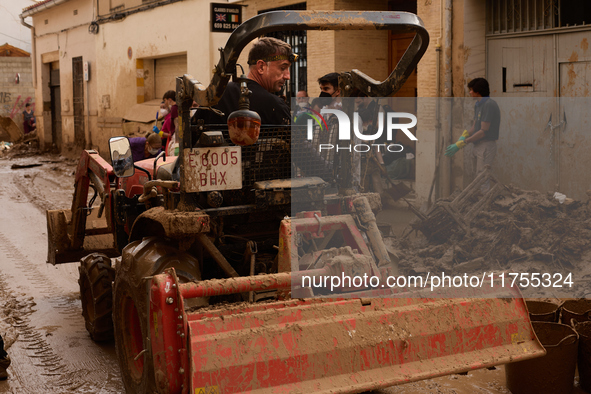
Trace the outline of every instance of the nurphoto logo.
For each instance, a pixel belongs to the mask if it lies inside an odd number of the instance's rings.
[[[399,112],[378,112],[378,127],[374,134],[364,134],[361,126],[362,124],[361,119],[358,113],[354,112],[353,130],[356,140],[367,141],[376,141],[381,137],[385,129],[387,141],[393,141],[393,130],[401,130],[411,141],[417,141],[417,138],[408,130],[417,125],[417,119],[415,115],[409,113]],[[319,151],[336,149],[336,151],[343,150],[353,151],[362,153],[367,152],[373,147],[376,147],[379,151],[382,147],[389,152],[402,152],[403,146],[399,144],[375,144],[361,143],[347,146],[342,146],[331,144],[319,144]],[[352,141],[351,132],[351,124],[349,116],[341,110],[324,108],[320,112],[321,115],[331,114],[336,116],[338,121],[338,141]],[[307,120],[307,139],[311,141],[314,135],[312,118]],[[410,123],[398,123],[404,119],[410,119]],[[384,118],[386,118],[386,124],[384,128]]]

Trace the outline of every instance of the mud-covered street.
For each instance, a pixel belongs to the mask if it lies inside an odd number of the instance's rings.
[[[47,244],[45,210],[70,208],[73,190],[76,161],[56,155],[42,154],[25,150],[0,156],[0,202],[3,208],[0,226],[0,331],[13,364],[8,368],[9,379],[0,383],[0,393],[124,393],[113,342],[98,345],[91,340],[85,328],[79,296],[78,264],[74,263],[53,266],[46,264]],[[418,394],[423,393],[467,394],[472,393],[511,393],[506,387],[504,366],[470,372],[466,375],[450,375],[375,391],[374,393]],[[400,236],[407,222],[414,216],[407,210],[385,210],[378,217],[379,221],[392,223],[394,235]],[[582,394],[576,377],[574,392]]]
[[[0,329],[13,364],[8,369],[9,379],[0,383],[0,393],[119,393],[123,391],[113,344],[98,345],[91,341],[85,328],[79,299],[78,272],[77,264],[63,264],[55,267],[46,264],[47,243],[45,209],[67,208],[72,196],[75,163],[58,156],[36,155],[19,158],[0,159],[0,203],[2,207],[2,219],[0,223],[0,296],[1,314]],[[15,165],[25,165],[42,164],[38,167],[10,169]]]

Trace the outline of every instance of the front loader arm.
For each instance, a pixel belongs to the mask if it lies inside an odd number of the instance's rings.
[[[46,214],[48,231],[48,263],[55,264],[74,261],[91,252],[101,252],[112,256],[117,255],[113,242],[113,226],[111,208],[111,198],[109,176],[113,174],[112,166],[98,155],[97,151],[90,150],[84,150],[80,158],[75,176],[75,188],[71,208],[67,210],[48,210]],[[101,202],[101,208],[89,212],[88,196],[91,182]],[[100,218],[104,208],[106,220]],[[85,250],[85,240],[87,241],[90,250]]]
[[[78,249],[82,248],[86,231],[86,223],[87,213],[85,209],[87,206],[89,186],[91,181],[95,187],[102,203],[108,206],[108,213],[110,213],[110,204],[105,204],[110,194],[110,187],[109,174],[113,174],[112,166],[107,162],[94,150],[84,150],[79,161],[75,177],[75,190],[71,208],[72,218],[71,222],[72,230],[72,235],[71,244],[73,249]]]
[[[221,97],[231,76],[235,74],[238,57],[246,45],[255,38],[275,31],[296,30],[389,30],[399,33],[407,33],[411,32],[416,34],[407,50],[387,79],[381,82],[373,79],[358,70],[350,71],[351,90],[357,89],[375,97],[385,97],[397,92],[410,75],[426,50],[429,43],[429,35],[420,18],[416,15],[404,12],[366,11],[337,11],[333,12],[299,11],[276,11],[262,14],[247,20],[232,33],[228,40],[225,48],[221,49],[221,58],[214,71],[214,76],[207,88],[189,75],[184,76],[183,81],[181,99],[192,98],[201,106],[211,106],[216,104]]]

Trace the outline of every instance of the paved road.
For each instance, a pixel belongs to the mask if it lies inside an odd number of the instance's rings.
[[[9,371],[9,379],[0,383],[0,393],[123,393],[123,389],[113,344],[98,345],[91,341],[84,327],[79,296],[77,264],[64,264],[54,267],[46,264],[47,244],[45,209],[68,209],[71,203],[75,164],[55,156],[31,156],[8,160],[0,158],[0,300],[0,332],[9,346],[8,351],[13,361]],[[372,392],[386,394],[453,393],[457,394],[480,393],[500,394],[508,392],[504,383],[504,369],[472,371],[466,376],[452,375]],[[393,223],[395,234],[400,235],[403,224],[399,221],[407,221],[413,216],[407,211],[400,210],[380,213],[379,220]],[[33,168],[11,169],[12,164],[35,164],[43,164]],[[575,392],[581,392],[577,386]]]
[[[37,156],[10,160],[0,160],[0,205],[2,209],[0,225],[0,311],[3,315],[0,330],[9,346],[13,342],[8,351],[12,360],[8,380],[0,383],[0,393],[72,393],[120,393],[124,391],[122,385],[113,344],[99,346],[91,341],[84,326],[79,298],[78,275],[77,264],[65,264],[54,267],[46,264],[47,244],[45,209],[67,208],[72,200],[74,164],[54,156]],[[41,167],[18,169],[10,169],[12,164],[25,164],[42,163]]]

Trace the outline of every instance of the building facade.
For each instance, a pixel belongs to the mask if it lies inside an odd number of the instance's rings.
[[[488,78],[492,97],[500,101],[503,115],[495,173],[503,183],[515,183],[524,188],[559,191],[580,199],[591,186],[591,175],[582,175],[589,164],[585,159],[591,140],[585,133],[589,122],[580,108],[589,94],[591,52],[588,48],[591,16],[587,1],[519,0],[508,2],[500,0],[371,0],[364,2],[349,0],[244,0],[230,4],[242,6],[242,20],[270,10],[388,10],[416,12],[423,21],[431,37],[430,44],[416,71],[397,94],[401,97],[419,98],[414,107],[421,122],[416,129],[416,166],[411,181],[420,200],[449,195],[454,189],[465,187],[474,177],[469,146],[450,160],[441,153],[472,123],[473,103],[468,98],[467,82],[476,77]],[[46,0],[24,11],[23,15],[32,16],[34,29],[33,62],[38,121],[44,143],[60,146],[63,151],[94,147],[104,151],[109,136],[122,134],[121,119],[131,105],[160,98],[165,90],[174,88],[174,77],[188,72],[206,84],[219,57],[218,48],[224,45],[229,33],[210,33],[210,2],[198,0],[157,1],[145,0]],[[304,88],[312,98],[320,93],[316,79],[327,73],[358,69],[377,80],[384,80],[401,57],[413,37],[381,31],[309,31],[280,33],[279,37],[287,40],[302,57],[293,68],[288,95]],[[85,62],[89,64],[88,81],[85,77]],[[244,55],[239,62],[246,65]]]
[[[210,33],[209,24],[210,2],[201,0],[167,1],[117,0],[51,0],[41,2],[24,10],[21,18],[31,16],[33,20],[34,39],[33,48],[33,72],[36,83],[36,102],[44,104],[37,106],[38,127],[42,146],[46,148],[55,145],[64,154],[77,157],[81,149],[95,148],[106,157],[108,138],[122,134],[122,119],[130,108],[139,103],[162,98],[164,91],[175,88],[174,78],[188,72],[199,78],[210,79],[212,67],[218,60],[217,48],[224,45],[229,33]]]

